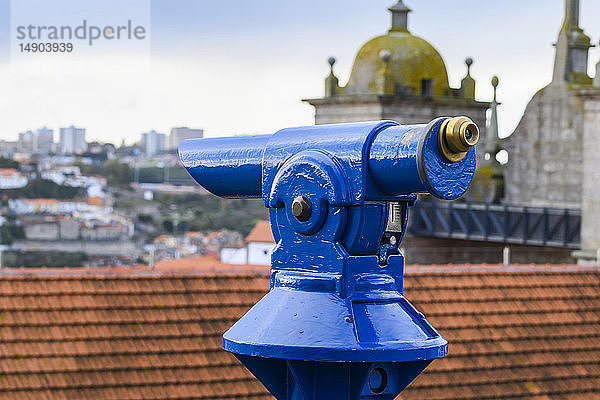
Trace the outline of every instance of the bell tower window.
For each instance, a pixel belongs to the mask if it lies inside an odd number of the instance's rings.
[[[422,79],[421,82],[421,95],[424,97],[432,97],[433,95],[433,80],[431,79]]]

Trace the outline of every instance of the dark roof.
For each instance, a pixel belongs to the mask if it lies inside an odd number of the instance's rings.
[[[221,350],[221,334],[268,291],[268,273],[195,273],[140,270],[136,272],[61,275],[35,274],[28,276],[0,275],[0,398],[123,398],[270,399],[263,387],[229,354]],[[449,341],[449,356],[433,363],[402,395],[402,399],[585,399],[600,398],[600,274],[598,270],[581,270],[575,267],[518,267],[512,268],[408,267],[405,280],[406,296]]]

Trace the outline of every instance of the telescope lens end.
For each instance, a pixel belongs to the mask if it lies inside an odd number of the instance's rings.
[[[477,126],[472,120],[467,117],[456,117],[445,120],[440,127],[438,135],[438,147],[440,152],[446,160],[453,163],[461,161],[466,155],[477,143],[479,139],[479,130]]]

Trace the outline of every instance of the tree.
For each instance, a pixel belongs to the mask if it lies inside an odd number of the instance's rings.
[[[139,222],[149,224],[153,222],[153,216],[149,214],[138,214],[138,220]]]
[[[163,221],[162,225],[164,230],[167,232],[172,234],[174,231],[174,225],[172,220],[167,219]]]
[[[122,163],[117,160],[108,160],[102,165],[105,171],[105,175],[107,179],[107,183],[110,185],[126,185],[132,182],[133,178],[133,170],[126,164]]]
[[[22,191],[23,197],[30,198],[43,198],[66,199],[72,199],[76,197],[85,197],[85,190],[81,188],[59,185],[50,180],[40,179],[36,179],[29,182],[27,186]]]
[[[10,245],[12,242],[12,235],[9,227],[7,224],[0,226],[0,244],[5,245]]]
[[[19,165],[20,165],[18,162],[8,158],[0,157],[0,168],[8,168],[19,169]]]
[[[179,233],[183,233],[187,232],[189,228],[189,224],[187,221],[183,220],[184,221],[180,221],[177,225],[177,232]]]

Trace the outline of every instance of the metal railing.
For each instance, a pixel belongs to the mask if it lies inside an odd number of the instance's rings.
[[[430,201],[421,201],[411,208],[408,231],[413,235],[483,241],[500,243],[560,247],[578,249],[580,245],[581,210],[575,209],[564,209],[476,203],[465,203]]]

